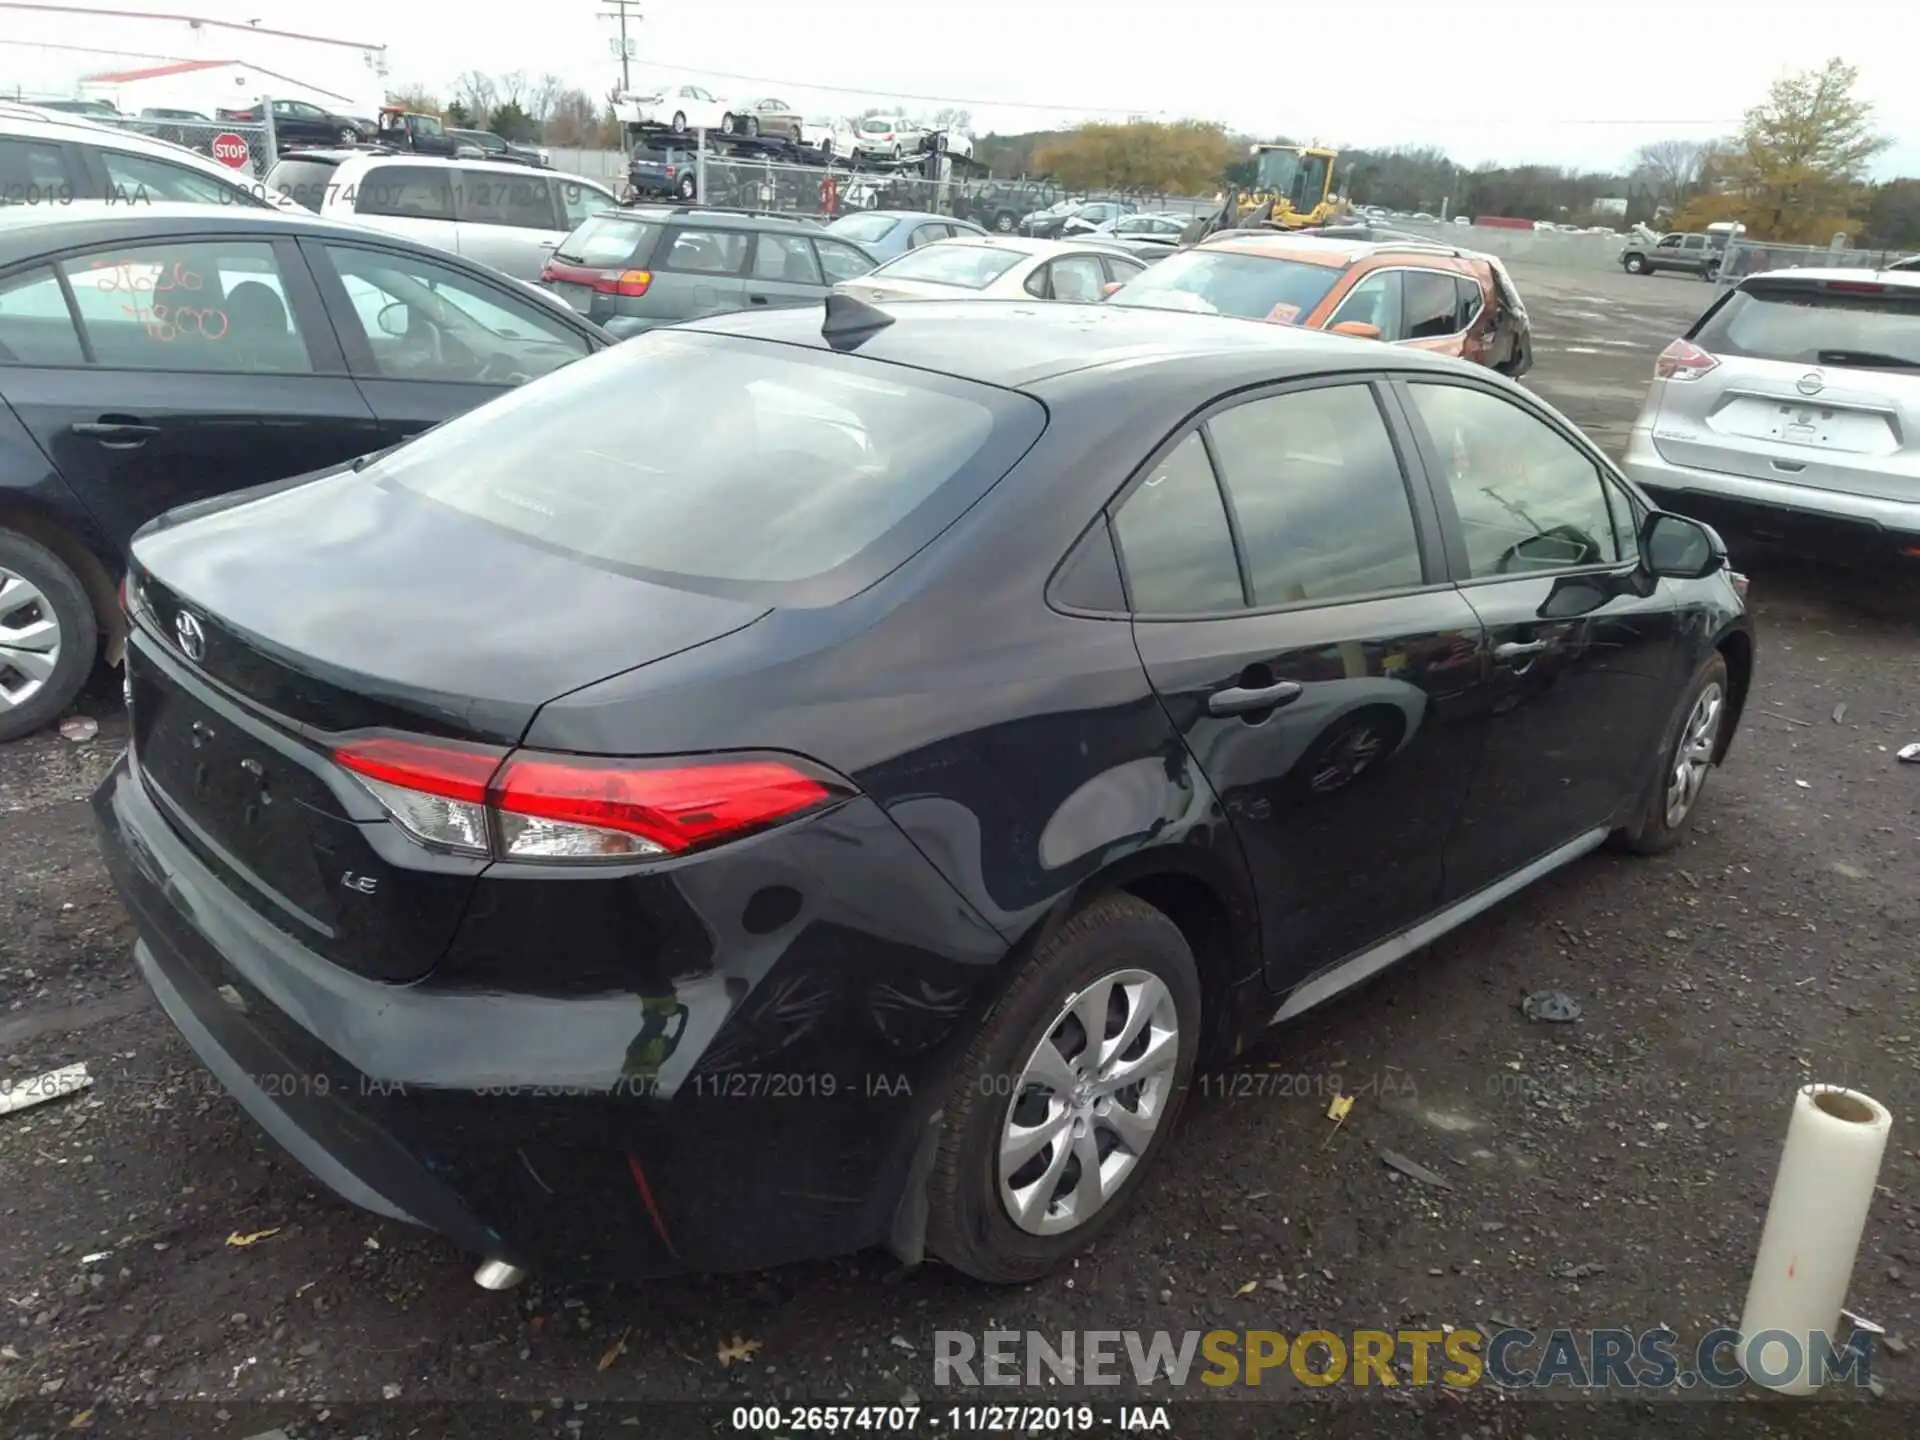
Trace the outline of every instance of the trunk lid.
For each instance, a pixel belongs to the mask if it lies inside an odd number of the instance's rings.
[[[433,852],[407,839],[355,781],[330,760],[332,735],[377,727],[513,746],[544,701],[754,622],[767,608],[636,579],[548,550],[424,498],[350,471],[175,513],[138,534],[133,545],[139,619],[127,658],[134,764],[170,821],[201,859],[266,920],[340,965],[375,978],[405,982],[426,973],[446,949],[486,859]]]
[[[1688,338],[1720,362],[1697,379],[1661,381],[1652,441],[1660,456],[1677,465],[1842,493],[1904,501],[1920,500],[1920,285],[1885,284],[1857,276],[1847,279],[1768,277],[1752,280],[1704,318]]]

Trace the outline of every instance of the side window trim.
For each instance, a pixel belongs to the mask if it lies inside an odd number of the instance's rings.
[[[1416,433],[1406,413],[1412,403],[1398,394],[1399,378],[1392,373],[1354,372],[1333,378],[1321,377],[1250,387],[1219,396],[1200,413],[1171,432],[1120,485],[1102,508],[1116,536],[1116,550],[1130,612],[1136,619],[1167,620],[1221,619],[1281,613],[1377,600],[1384,594],[1420,593],[1455,587],[1454,575],[1465,571],[1464,548],[1457,571],[1452,565],[1451,536],[1437,508],[1423,430]],[[1356,384],[1368,387],[1400,465],[1424,576],[1421,586],[1389,592],[1370,592],[1255,607],[1245,604],[1251,594],[1246,555],[1231,497],[1217,462],[1207,423],[1220,413],[1243,404],[1305,390],[1327,388],[1331,384]],[[1122,546],[1117,543],[1116,514],[1129,498],[1182,443],[1198,432],[1225,508],[1242,585],[1243,609],[1199,615],[1166,616],[1133,610],[1133,589]]]
[[[1563,576],[1590,573],[1626,573],[1639,564],[1638,554],[1594,565],[1522,572],[1510,575],[1474,577],[1451,487],[1445,482],[1446,468],[1408,387],[1410,383],[1445,385],[1477,391],[1515,406],[1564,441],[1591,464],[1611,508],[1611,491],[1626,488],[1609,460],[1596,447],[1526,401],[1468,377],[1438,374],[1413,376],[1405,373],[1389,378],[1393,399],[1416,445],[1430,503],[1437,509],[1443,529],[1445,554],[1452,584],[1457,588],[1539,579],[1544,575]]]
[[[1254,590],[1241,523],[1233,495],[1224,479],[1223,470],[1208,421],[1203,419],[1196,429],[1224,511],[1241,587],[1242,613],[1254,610]]]

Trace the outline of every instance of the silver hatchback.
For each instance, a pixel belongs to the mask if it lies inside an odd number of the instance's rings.
[[[1887,554],[1920,559],[1920,272],[1807,269],[1755,274],[1722,297],[1656,360],[1656,375],[1628,442],[1626,471],[1663,506],[1717,525],[1806,550],[1862,559]]]

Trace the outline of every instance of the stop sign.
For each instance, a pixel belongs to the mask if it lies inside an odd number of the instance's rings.
[[[212,154],[215,159],[228,166],[236,169],[248,166],[250,159],[250,151],[246,138],[231,132],[223,132],[215,137],[212,143]]]

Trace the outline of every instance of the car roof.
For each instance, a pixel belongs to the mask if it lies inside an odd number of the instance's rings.
[[[375,151],[355,149],[339,162],[342,168],[358,165],[360,172],[384,164],[434,168],[442,167],[496,174],[517,179],[556,179],[586,183],[600,189],[607,189],[603,183],[571,172],[556,170],[535,171],[515,162],[419,154],[412,151],[392,149]]]
[[[61,205],[0,206],[0,269],[54,250],[97,243],[111,243],[122,238],[159,239],[172,235],[257,233],[265,236],[292,231],[328,231],[370,237],[365,228],[303,212],[296,214],[262,208],[167,202],[133,206],[97,200],[79,200]]]
[[[919,248],[923,250],[943,246],[974,246],[1007,251],[1037,257],[1047,257],[1068,253],[1083,253],[1090,249],[1126,253],[1117,246],[1089,237],[1060,241],[1031,237],[987,233],[939,240]]]
[[[706,228],[763,228],[769,226],[810,230],[817,228],[801,218],[763,212],[704,207],[697,204],[679,205],[668,203],[651,205],[623,205],[616,211],[600,212],[606,216],[661,224],[677,218],[697,222]]]
[[[1221,232],[1204,238],[1200,244],[1207,249],[1221,249],[1336,268],[1341,268],[1382,255],[1404,255],[1452,259],[1479,259],[1483,256],[1456,246],[1422,240],[1372,239],[1253,230]]]
[[[190,148],[114,124],[100,123],[78,114],[40,111],[31,106],[0,101],[0,135],[21,138],[63,140],[70,143],[100,145],[177,161],[184,156],[209,173],[224,173],[235,179],[235,184],[245,184],[239,173]]]
[[[1920,292],[1920,271],[1883,269],[1879,270],[1840,267],[1786,268],[1755,272],[1741,279],[1741,289],[1754,282],[1785,281],[1822,284],[1834,282],[1883,285]]]
[[[970,225],[974,223],[960,217],[933,212],[899,209],[874,209],[855,211],[836,219],[851,219],[863,215],[870,215],[899,220],[920,220],[953,222]]]
[[[870,333],[856,346],[862,356],[1008,388],[1023,388],[1061,375],[1103,367],[1177,367],[1199,356],[1245,357],[1246,383],[1289,378],[1295,374],[1394,367],[1458,371],[1464,362],[1368,341],[1290,326],[1138,307],[1068,304],[1020,299],[886,301],[874,305],[894,322]],[[675,329],[755,338],[814,349],[830,348],[822,332],[822,310],[794,306],[769,312],[738,312],[680,323]]]

